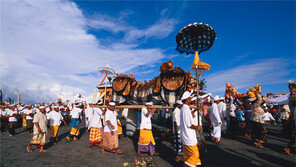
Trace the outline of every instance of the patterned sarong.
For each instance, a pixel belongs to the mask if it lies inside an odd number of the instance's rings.
[[[201,161],[199,157],[199,150],[197,146],[198,145],[183,145],[183,153],[184,163],[189,166],[191,167],[195,167],[197,165],[201,165]]]
[[[44,146],[46,142],[46,133],[36,133],[38,134],[33,134],[32,141],[31,139],[30,146],[32,145],[43,146]]]
[[[52,126],[50,127],[50,131],[51,137],[56,137],[58,132],[59,127],[57,124],[56,126]]]
[[[262,124],[259,122],[251,121],[251,126],[252,130],[251,135],[251,139],[253,142],[257,142],[264,143],[266,142],[267,131],[263,124]]]
[[[101,130],[101,128],[99,128],[91,127],[89,139],[90,141],[90,145],[100,145],[102,140],[102,136],[101,133],[102,135]]]
[[[183,146],[181,142],[180,134],[176,135],[174,135],[174,150],[175,154],[182,154],[183,152]]]
[[[145,152],[150,152],[148,153],[153,154],[155,153],[155,149],[154,144],[155,146],[155,142],[152,132],[152,130],[146,129],[140,129],[139,139],[138,144],[138,151]]]
[[[103,148],[109,151],[111,151],[116,148],[119,148],[118,139],[118,132],[116,131],[112,131],[114,132],[104,132],[103,139]]]

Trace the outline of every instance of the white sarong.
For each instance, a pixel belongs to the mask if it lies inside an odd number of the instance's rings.
[[[213,125],[213,131],[211,132],[211,136],[219,141],[220,141],[221,135],[221,125]]]

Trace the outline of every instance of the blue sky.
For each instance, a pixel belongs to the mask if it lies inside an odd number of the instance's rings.
[[[159,47],[165,50],[167,55],[177,55],[175,56],[169,56],[154,65],[140,66],[127,72],[135,74],[136,79],[140,80],[151,79],[159,74],[158,69],[158,65],[168,60],[173,60],[176,65],[188,70],[193,62],[193,55],[186,56],[185,54],[182,55],[175,51],[176,44],[175,37],[179,30],[190,23],[199,22],[210,24],[217,31],[217,38],[212,48],[207,52],[201,54],[202,59],[211,65],[212,69],[202,76],[206,79],[209,74],[244,65],[252,64],[257,62],[277,58],[292,62],[285,67],[289,72],[283,75],[283,79],[291,79],[295,78],[295,2],[236,2],[232,1],[226,2],[207,2],[203,1],[183,2],[135,2],[131,1],[127,2],[91,2],[77,1],[78,6],[90,17],[97,13],[106,14],[112,17],[117,18],[122,16],[127,23],[142,29],[148,27],[162,17],[167,18],[174,19],[176,22],[174,29],[167,37],[161,39],[157,38],[144,39],[143,43],[140,42],[139,48]],[[124,36],[122,32],[114,33],[103,30],[99,31],[90,29],[89,32],[100,38],[112,38],[121,40]],[[267,90],[265,91],[280,92],[287,92],[287,81],[275,84],[263,83]],[[253,86],[251,82],[249,86]]]
[[[175,35],[185,26],[194,22],[202,22],[211,25],[218,35],[211,49],[199,55],[203,61],[211,65],[211,69],[202,75],[208,82],[208,92],[222,95],[225,88],[225,82],[229,82],[240,90],[238,92],[245,93],[246,89],[258,83],[262,85],[264,93],[288,93],[288,80],[295,79],[295,1],[236,2],[232,1],[219,2],[193,1],[186,2],[178,1],[142,1],[65,1],[55,0],[41,2],[25,1],[1,2],[4,7],[2,12],[3,24],[1,32],[3,33],[1,58],[5,64],[1,63],[1,88],[13,95],[14,87],[18,88],[26,100],[33,99],[37,101],[41,99],[48,101],[60,97],[69,97],[80,93],[86,96],[91,95],[95,87],[103,77],[97,72],[97,68],[108,64],[118,72],[128,74],[133,73],[135,78],[140,81],[154,79],[159,73],[159,65],[169,60],[173,60],[176,66],[188,71],[193,61],[194,55],[179,54],[176,50]]]

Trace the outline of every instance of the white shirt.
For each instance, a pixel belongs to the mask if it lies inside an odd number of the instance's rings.
[[[221,122],[220,115],[218,109],[218,105],[215,103],[213,103],[211,107],[211,110],[210,115],[212,124],[217,126],[219,122],[220,123]]]
[[[58,125],[59,126],[61,122],[62,118],[63,119],[62,115],[58,112],[54,111],[51,111],[48,115],[47,113],[47,118],[50,122],[50,126],[54,126]]]
[[[103,117],[102,112],[100,108],[92,108],[92,116],[90,120],[90,124],[89,126],[91,127],[100,128],[102,127],[102,123],[101,119],[103,119]]]
[[[117,123],[117,116],[116,111],[110,111],[108,108],[105,114],[105,123],[104,132],[118,131],[116,130],[118,130]],[[112,129],[110,125],[106,122],[109,120],[111,124],[116,128],[114,129]]]
[[[24,107],[20,106],[18,108],[19,112],[20,111],[24,110]]]
[[[219,114],[221,119],[223,119],[227,117],[226,112],[226,104],[225,103],[221,101],[218,105]]]
[[[148,116],[147,115],[148,111],[146,107],[143,107],[141,110],[141,118],[140,129],[150,129],[150,130],[152,129],[151,118],[152,116],[150,112]]]
[[[50,112],[46,112],[45,115],[48,119],[49,115],[52,111],[48,111]]]
[[[84,111],[85,111],[85,118],[88,118],[88,122],[91,118],[93,113],[93,109],[91,107],[87,107]]]
[[[268,121],[275,120],[273,117],[269,112],[265,112],[263,115],[263,117],[264,121]]]
[[[236,106],[234,105],[234,101],[233,97],[230,97],[230,102],[229,103],[230,107],[229,105],[230,111],[229,115],[233,117],[236,117],[235,114],[234,110],[235,111],[236,110]]]
[[[26,118],[26,120],[33,120],[33,116],[29,116],[30,112],[31,113],[33,114],[33,110],[32,109],[28,110],[30,109],[25,109],[24,108],[23,113],[27,115]]]
[[[176,130],[177,130],[177,133],[180,134],[180,109],[177,107],[176,107],[173,112],[173,122],[176,122],[177,129],[175,129],[174,124],[173,125],[173,132],[175,133]]]
[[[194,123],[190,108],[189,107],[188,105],[184,104],[183,105],[181,109],[180,118],[180,134],[182,142],[185,145],[196,145],[197,143],[196,131],[195,130],[190,128]]]
[[[45,110],[47,114],[50,110],[50,109],[48,106]]]
[[[38,130],[37,125],[36,127],[35,123],[38,123],[40,128],[43,133],[46,133],[47,131],[47,125],[46,116],[40,112],[37,112],[34,116],[33,120],[34,126],[33,130],[33,134],[37,134],[39,133]]]
[[[13,111],[9,109],[7,109],[7,114],[8,116],[12,116],[13,114],[17,114],[17,111],[15,110]],[[9,122],[16,122],[17,120],[18,119],[14,116],[15,117],[9,117]]]
[[[71,110],[70,114],[71,118],[75,118],[78,119],[81,113],[81,109],[79,108],[73,108],[73,110]]]
[[[1,110],[1,115],[3,116],[7,116],[7,110]]]

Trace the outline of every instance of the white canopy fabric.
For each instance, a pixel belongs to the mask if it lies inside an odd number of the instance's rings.
[[[270,100],[268,100],[264,99],[265,102],[270,103],[281,105],[288,104],[289,102],[289,100],[290,94],[287,94],[283,95],[279,97],[274,98]]]

